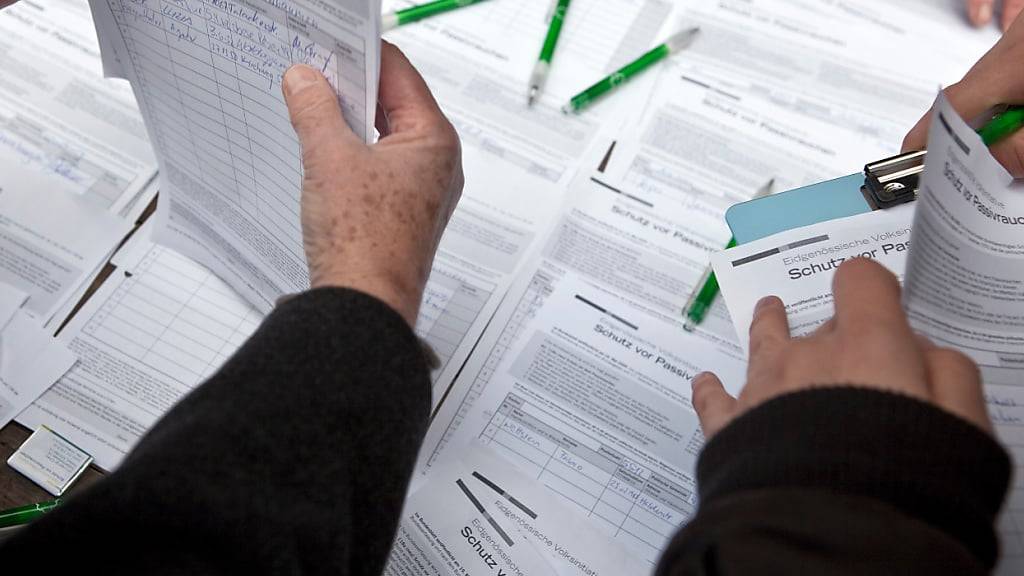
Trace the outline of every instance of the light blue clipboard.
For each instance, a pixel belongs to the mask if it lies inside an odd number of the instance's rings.
[[[863,173],[858,173],[836,179],[749,201],[732,206],[726,213],[726,220],[738,244],[744,244],[782,231],[830,220],[873,211],[861,190],[865,177]]]

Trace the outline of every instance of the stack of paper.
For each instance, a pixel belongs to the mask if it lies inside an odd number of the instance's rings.
[[[142,120],[128,84],[122,81],[104,79],[99,46],[87,3],[77,0],[54,0],[43,3],[20,2],[0,12],[0,108],[0,160],[19,165],[27,170],[51,177],[65,188],[102,209],[133,222],[155,194],[154,180],[157,164],[147,140]],[[13,181],[6,173],[0,172],[0,183]]]
[[[440,405],[418,465],[416,483],[389,572],[425,561],[441,567],[450,539],[505,550],[517,566],[561,574],[646,572],[669,537],[696,510],[694,464],[704,441],[689,399],[689,381],[699,370],[714,369],[734,392],[742,385],[744,350],[721,303],[693,335],[682,330],[680,310],[710,258],[729,239],[723,213],[772,178],[784,189],[860,170],[865,162],[895,153],[904,133],[930,103],[936,85],[957,80],[996,37],[967,30],[949,10],[915,0],[914,10],[881,2],[797,4],[780,0],[723,0],[710,4],[647,0],[577,0],[569,13],[545,94],[533,108],[526,107],[527,81],[548,26],[549,0],[492,0],[388,33],[420,70],[462,137],[467,186],[435,259],[416,329],[442,358],[433,396]],[[83,4],[62,0],[40,6],[24,2],[0,15],[0,65],[18,81],[0,83],[0,195],[0,318],[14,317],[0,337],[1,404],[10,415],[56,381],[18,420],[29,426],[48,425],[112,469],[167,409],[219,368],[254,330],[279,296],[308,287],[299,217],[301,154],[280,92],[281,74],[295,61],[317,66],[339,91],[347,123],[368,142],[372,140],[379,66],[379,0],[180,0],[90,1],[98,38]],[[703,29],[695,45],[578,116],[559,112],[569,97],[683,27]],[[115,270],[64,330],[59,345],[41,333],[43,321],[57,326],[154,192],[157,165],[164,185],[155,220],[114,257]],[[46,358],[47,369],[24,369],[12,357]],[[473,443],[486,445],[461,462],[456,456]],[[415,4],[410,0],[384,0],[386,10]],[[544,518],[571,518],[571,531]],[[100,71],[132,81],[100,80]]]

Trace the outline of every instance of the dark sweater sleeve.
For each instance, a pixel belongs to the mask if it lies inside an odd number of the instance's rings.
[[[380,575],[390,547],[414,462],[429,416],[430,382],[422,350],[413,332],[398,314],[376,299],[348,289],[320,289],[300,295],[280,306],[217,374],[169,411],[140,442],[115,473],[23,531],[0,549],[5,566],[36,565],[43,557],[48,571],[74,573],[86,565],[90,572],[174,574],[283,574]]]
[[[674,538],[662,560],[658,574],[737,575],[741,574],[900,575],[978,575],[990,573],[999,552],[993,525],[1006,493],[1010,470],[1009,457],[991,436],[960,418],[909,397],[860,388],[830,388],[800,392],[774,399],[738,418],[709,441],[697,464],[701,505],[695,518]]]

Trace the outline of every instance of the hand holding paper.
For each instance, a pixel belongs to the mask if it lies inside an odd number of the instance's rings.
[[[900,286],[895,276],[879,264],[864,258],[857,258],[843,264],[834,276],[835,316],[804,338],[791,338],[784,302],[776,297],[766,297],[758,303],[750,329],[750,355],[747,384],[736,399],[730,396],[716,376],[709,373],[700,374],[693,382],[693,401],[706,437],[715,434],[740,414],[778,396],[815,387],[852,386],[873,388],[910,396],[947,410],[990,432],[991,426],[985,407],[978,370],[972,361],[959,352],[936,346],[926,339],[915,336],[900,305]]]
[[[1018,23],[1007,31],[1006,35],[968,72],[962,80],[948,87],[944,92],[957,113],[968,122],[983,118],[985,114],[1003,105],[1024,104],[1024,77],[1015,73],[1024,58],[1024,23]],[[1016,178],[1024,178],[1024,131],[1020,131],[991,147],[992,154]],[[903,144],[903,152],[924,149],[927,142],[932,112],[928,111],[906,137]],[[1024,4],[1017,3],[1016,10],[1019,11]]]
[[[1013,456],[1018,477],[1024,469],[1024,395],[1021,391],[1024,333],[1018,286],[1022,283],[1024,203],[1019,181],[1014,181],[988,152],[979,135],[961,119],[943,94],[934,107],[927,160],[918,201],[900,207],[818,224],[773,235],[716,255],[713,260],[729,309],[742,337],[754,316],[755,300],[767,294],[777,294],[785,304],[785,325],[792,337],[806,337],[775,348],[783,357],[804,346],[805,360],[765,364],[767,373],[784,383],[818,365],[835,369],[810,372],[817,384],[855,384],[851,378],[859,375],[862,382],[880,382],[866,377],[895,358],[919,369],[923,355],[932,402],[980,427],[990,420],[999,439]],[[824,334],[844,330],[846,260],[868,267],[870,259],[901,276],[906,269],[903,307],[886,320],[872,316],[873,310],[864,310],[860,338],[832,348],[814,345]],[[999,529],[1004,548],[998,574],[1020,574],[1024,567],[1024,534],[1017,528],[1024,517],[1022,492],[1012,491]],[[706,428],[715,431],[754,402],[741,395],[737,402],[718,390],[713,379],[700,382],[694,398]],[[889,307],[897,298],[866,285],[856,293],[881,310]],[[751,382],[763,355],[756,325],[750,330]],[[878,322],[905,333],[905,340],[882,339],[892,348],[878,348]],[[912,344],[913,337],[904,328],[908,318],[914,330],[929,337]],[[971,358],[933,348],[931,342],[956,348]],[[978,393],[979,379],[984,383],[984,395]]]
[[[384,115],[380,141],[368,147],[345,123],[334,91],[322,74],[307,66],[295,66],[286,73],[283,88],[292,123],[301,142],[304,171],[302,202],[303,239],[312,286],[346,286],[362,290],[386,301],[414,324],[438,242],[461,194],[463,179],[458,136],[437,105],[420,75],[398,49],[386,43],[382,46],[380,100]]]

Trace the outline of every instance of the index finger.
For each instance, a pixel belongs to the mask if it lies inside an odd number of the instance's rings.
[[[446,121],[436,101],[422,77],[411,63],[399,49],[386,41],[382,41],[379,102],[388,121],[390,132],[395,134],[419,129]]]
[[[790,331],[784,303],[778,297],[770,296],[762,299],[757,303],[749,331],[749,348],[750,364],[754,365],[758,357],[771,354],[781,345],[790,340]]]

